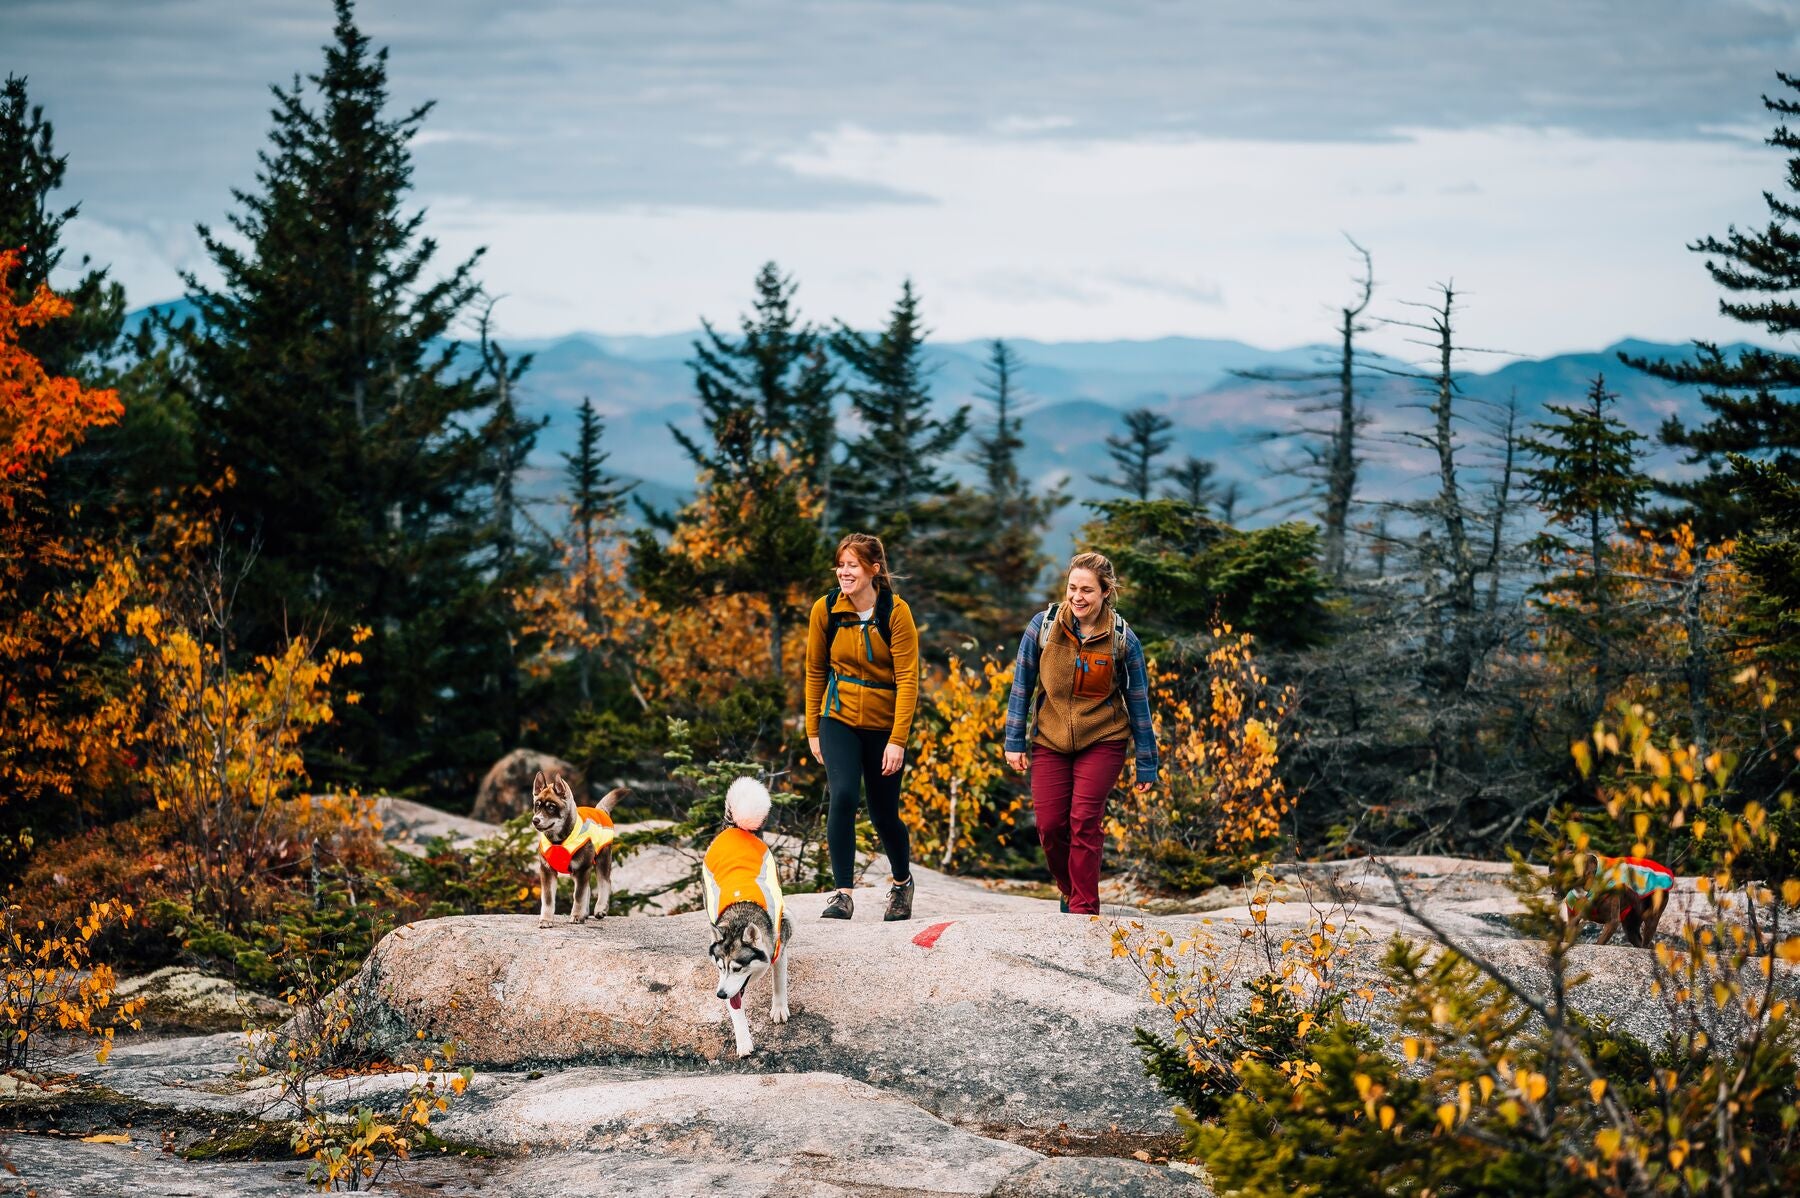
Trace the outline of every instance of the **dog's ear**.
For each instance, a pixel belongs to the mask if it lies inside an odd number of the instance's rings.
[[[1596,855],[1589,852],[1579,852],[1574,857],[1572,863],[1576,880],[1580,884],[1585,885],[1589,883],[1597,870],[1598,862]]]
[[[610,815],[615,808],[618,802],[631,793],[629,788],[621,786],[613,789],[606,794],[597,804],[598,809]]]
[[[540,770],[536,772],[533,784],[533,792],[534,796],[539,793],[548,788],[549,784],[543,772]]]
[[[754,924],[748,924],[743,928],[742,935],[742,939],[745,944],[752,947],[757,947],[760,939],[758,930]]]
[[[574,792],[564,777],[558,775],[555,781],[556,793],[571,804],[575,802]]]

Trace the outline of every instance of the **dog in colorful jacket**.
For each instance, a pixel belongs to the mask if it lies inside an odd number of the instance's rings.
[[[538,871],[540,883],[540,928],[550,927],[555,912],[558,877],[571,874],[575,883],[570,923],[583,924],[591,912],[598,918],[605,918],[610,901],[615,832],[610,813],[627,790],[615,787],[594,807],[578,805],[572,787],[560,775],[551,783],[540,770],[534,778],[531,822],[538,835]]]
[[[1606,856],[1581,851],[1571,861],[1577,885],[1565,895],[1563,907],[1566,928],[1565,941],[1572,943],[1584,921],[1603,925],[1597,943],[1604,946],[1622,926],[1629,944],[1640,948],[1652,945],[1673,885],[1673,874],[1667,867],[1647,858]]]
[[[775,857],[759,835],[772,805],[768,790],[759,782],[748,777],[735,780],[726,796],[726,816],[730,825],[721,831],[709,847],[701,865],[705,907],[714,935],[709,955],[718,970],[716,997],[725,1002],[740,1058],[755,1051],[743,1002],[747,987],[761,974],[774,971],[770,1022],[781,1025],[789,1019],[786,948],[791,938],[791,921],[786,917]]]

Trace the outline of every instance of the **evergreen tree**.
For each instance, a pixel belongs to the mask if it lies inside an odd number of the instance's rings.
[[[1126,436],[1108,435],[1105,442],[1117,470],[1117,475],[1090,475],[1094,481],[1121,491],[1140,501],[1150,500],[1153,484],[1160,473],[1155,462],[1173,444],[1173,438],[1167,435],[1173,424],[1168,418],[1149,409],[1139,408],[1123,414]]]
[[[671,425],[673,436],[699,468],[720,479],[738,477],[754,459],[772,457],[779,446],[811,465],[809,473],[822,494],[828,494],[835,427],[831,405],[836,389],[835,372],[825,350],[825,337],[815,326],[802,321],[793,301],[797,285],[771,261],[757,274],[754,313],[740,318],[740,338],[734,344],[703,320],[704,336],[694,342],[693,370],[708,442],[702,443]]]
[[[1791,671],[1800,661],[1800,479],[1783,473],[1772,463],[1735,455],[1730,460],[1737,497],[1754,521],[1741,539],[1735,559],[1752,584],[1745,632]]]
[[[586,396],[578,412],[576,452],[563,455],[566,464],[565,477],[569,490],[568,538],[574,551],[573,571],[576,583],[575,606],[586,635],[578,640],[577,673],[580,696],[585,706],[593,701],[594,643],[604,638],[601,626],[604,615],[597,583],[601,576],[600,554],[605,533],[621,515],[623,498],[636,484],[624,484],[603,469],[610,453],[603,450],[604,421]]]
[[[520,743],[520,663],[533,650],[521,644],[519,598],[527,594],[550,563],[549,539],[540,534],[523,498],[521,480],[539,435],[548,419],[521,416],[514,389],[531,364],[530,354],[514,360],[492,336],[492,301],[480,319],[478,340],[482,380],[494,399],[482,431],[489,462],[489,518],[484,534],[491,560],[490,577],[502,601],[492,612],[498,626],[493,641],[497,650],[495,718],[503,744],[510,746]]]
[[[605,434],[605,423],[589,398],[584,396],[578,415],[576,452],[563,454],[566,480],[569,486],[570,519],[585,560],[590,561],[602,527],[617,520],[622,513],[623,499],[637,484],[623,482],[604,470],[611,453],[601,448]]]
[[[992,414],[986,435],[977,432],[969,460],[981,471],[982,487],[965,495],[951,495],[941,502],[955,515],[951,529],[933,559],[940,572],[954,573],[955,605],[969,630],[985,644],[1016,630],[1019,614],[1039,601],[1039,584],[1050,560],[1042,544],[1049,518],[1070,499],[1060,488],[1041,493],[1025,481],[1018,462],[1023,448],[1024,406],[1015,381],[1021,365],[1016,353],[1004,341],[994,340],[979,393]],[[934,579],[934,591],[945,584]]]
[[[1310,524],[1290,523],[1244,533],[1228,528],[1181,499],[1118,499],[1088,503],[1097,515],[1081,529],[1079,547],[1107,554],[1118,569],[1125,597],[1123,613],[1145,642],[1167,642],[1204,633],[1224,622],[1280,647],[1303,645],[1315,639],[1325,626],[1323,602],[1326,584],[1317,571],[1318,529]]]
[[[1546,405],[1553,420],[1532,425],[1543,436],[1523,438],[1519,445],[1537,464],[1525,471],[1526,487],[1544,513],[1546,528],[1530,543],[1553,572],[1532,589],[1545,599],[1543,608],[1552,622],[1593,658],[1595,691],[1583,714],[1585,724],[1598,717],[1622,677],[1617,645],[1625,634],[1620,615],[1619,581],[1612,569],[1612,545],[1626,521],[1637,513],[1651,482],[1636,468],[1637,446],[1643,437],[1624,426],[1611,411],[1618,397],[1606,389],[1604,377],[1596,375],[1582,406]]]
[[[1167,497],[1180,499],[1198,509],[1205,510],[1214,505],[1219,493],[1217,485],[1212,481],[1216,466],[1209,461],[1188,454],[1181,465],[1165,470],[1164,477],[1173,485],[1165,490]]]
[[[193,481],[191,411],[167,389],[162,346],[146,334],[129,343],[122,336],[126,301],[122,287],[83,258],[81,275],[71,284],[56,288],[75,308],[69,318],[22,331],[21,344],[55,376],[69,376],[118,390],[126,408],[121,421],[96,430],[90,438],[59,463],[47,486],[52,506],[70,514],[70,528],[93,534],[104,526],[147,519],[148,498],[155,489],[175,490]],[[52,127],[40,107],[30,104],[26,79],[9,76],[0,92],[0,247],[24,248],[13,286],[15,301],[24,302],[60,268],[66,254],[60,240],[64,225],[78,214],[79,205],[59,206],[52,198],[64,180],[68,158],[55,152]]]
[[[223,280],[217,290],[185,278],[200,320],[176,330],[212,471],[234,470],[238,483],[226,496],[234,541],[257,556],[240,601],[247,645],[268,644],[294,623],[316,622],[341,639],[354,624],[371,629],[357,681],[365,699],[340,714],[341,761],[320,763],[321,779],[463,788],[506,746],[493,703],[506,629],[496,612],[505,602],[485,556],[496,532],[486,500],[496,474],[480,414],[495,400],[493,382],[457,365],[448,333],[477,295],[473,256],[436,281],[427,276],[437,247],[420,233],[423,215],[402,210],[413,172],[409,147],[432,105],[394,116],[388,112],[386,58],[356,26],[351,0],[336,0],[336,27],[321,72],[309,77],[319,101],[311,108],[300,80],[274,90],[273,128],[254,191],[233,192],[241,210],[229,219],[239,238],[226,241],[201,226],[202,241]]]
[[[1706,465],[1707,473],[1694,480],[1660,484],[1658,488],[1685,506],[1675,515],[1709,537],[1736,536],[1754,524],[1754,516],[1734,494],[1728,455],[1738,453],[1770,461],[1789,480],[1800,476],[1800,356],[1773,350],[1743,349],[1730,356],[1714,342],[1696,341],[1693,361],[1654,361],[1624,356],[1626,363],[1673,383],[1702,386],[1701,401],[1711,417],[1694,428],[1671,416],[1660,431],[1664,443],[1687,450],[1687,461]],[[1752,232],[1730,227],[1723,239],[1707,235],[1688,248],[1708,256],[1704,266],[1716,284],[1734,298],[1721,298],[1720,313],[1773,338],[1789,338],[1800,330],[1800,238],[1800,180],[1800,135],[1779,122],[1766,143],[1789,154],[1785,195],[1763,193],[1772,218],[1764,229]],[[1763,96],[1763,104],[1779,121],[1800,115],[1800,99]],[[1800,93],[1800,76],[1778,73],[1779,81],[1792,92]]]
[[[836,487],[836,523],[843,529],[876,533],[889,543],[890,561],[898,558],[909,540],[930,533],[926,501],[951,494],[952,484],[938,465],[969,429],[969,408],[965,405],[946,418],[934,417],[923,359],[925,332],[919,319],[918,302],[909,279],[890,315],[889,325],[872,340],[841,324],[832,344],[856,377],[847,390],[862,425],[862,434],[848,445]]]
[[[827,569],[820,516],[829,479],[834,373],[823,352],[822,335],[801,320],[792,302],[796,285],[769,262],[758,275],[755,314],[740,318],[741,338],[735,345],[708,326],[691,359],[709,441],[704,443],[670,427],[700,471],[700,496],[675,516],[652,513],[652,527],[636,534],[632,556],[633,576],[649,596],[666,604],[680,604],[705,595],[748,595],[760,598],[766,611],[771,669],[778,679],[784,671],[784,636],[800,615],[800,595],[816,586]],[[655,534],[668,533],[666,546]]]
[[[29,102],[26,79],[9,75],[0,91],[0,247],[24,249],[13,283],[16,301],[25,302],[61,266],[65,251],[60,242],[62,228],[80,212],[78,203],[60,208],[51,197],[62,185],[68,158],[55,154],[52,124],[45,119],[42,108]],[[25,331],[20,344],[52,375],[104,381],[101,369],[118,345],[124,323],[125,297],[121,285],[107,278],[105,269],[90,268],[84,256],[82,273],[74,285],[57,289],[75,307],[71,317]]]

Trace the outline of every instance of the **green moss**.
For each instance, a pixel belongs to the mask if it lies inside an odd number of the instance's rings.
[[[186,1161],[231,1160],[291,1159],[294,1155],[292,1147],[293,1127],[290,1123],[256,1122],[215,1128],[203,1138],[179,1150],[178,1155]]]

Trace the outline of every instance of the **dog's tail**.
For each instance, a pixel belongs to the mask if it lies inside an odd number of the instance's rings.
[[[620,786],[614,788],[595,804],[598,809],[610,815],[620,801],[631,793],[628,787]]]

